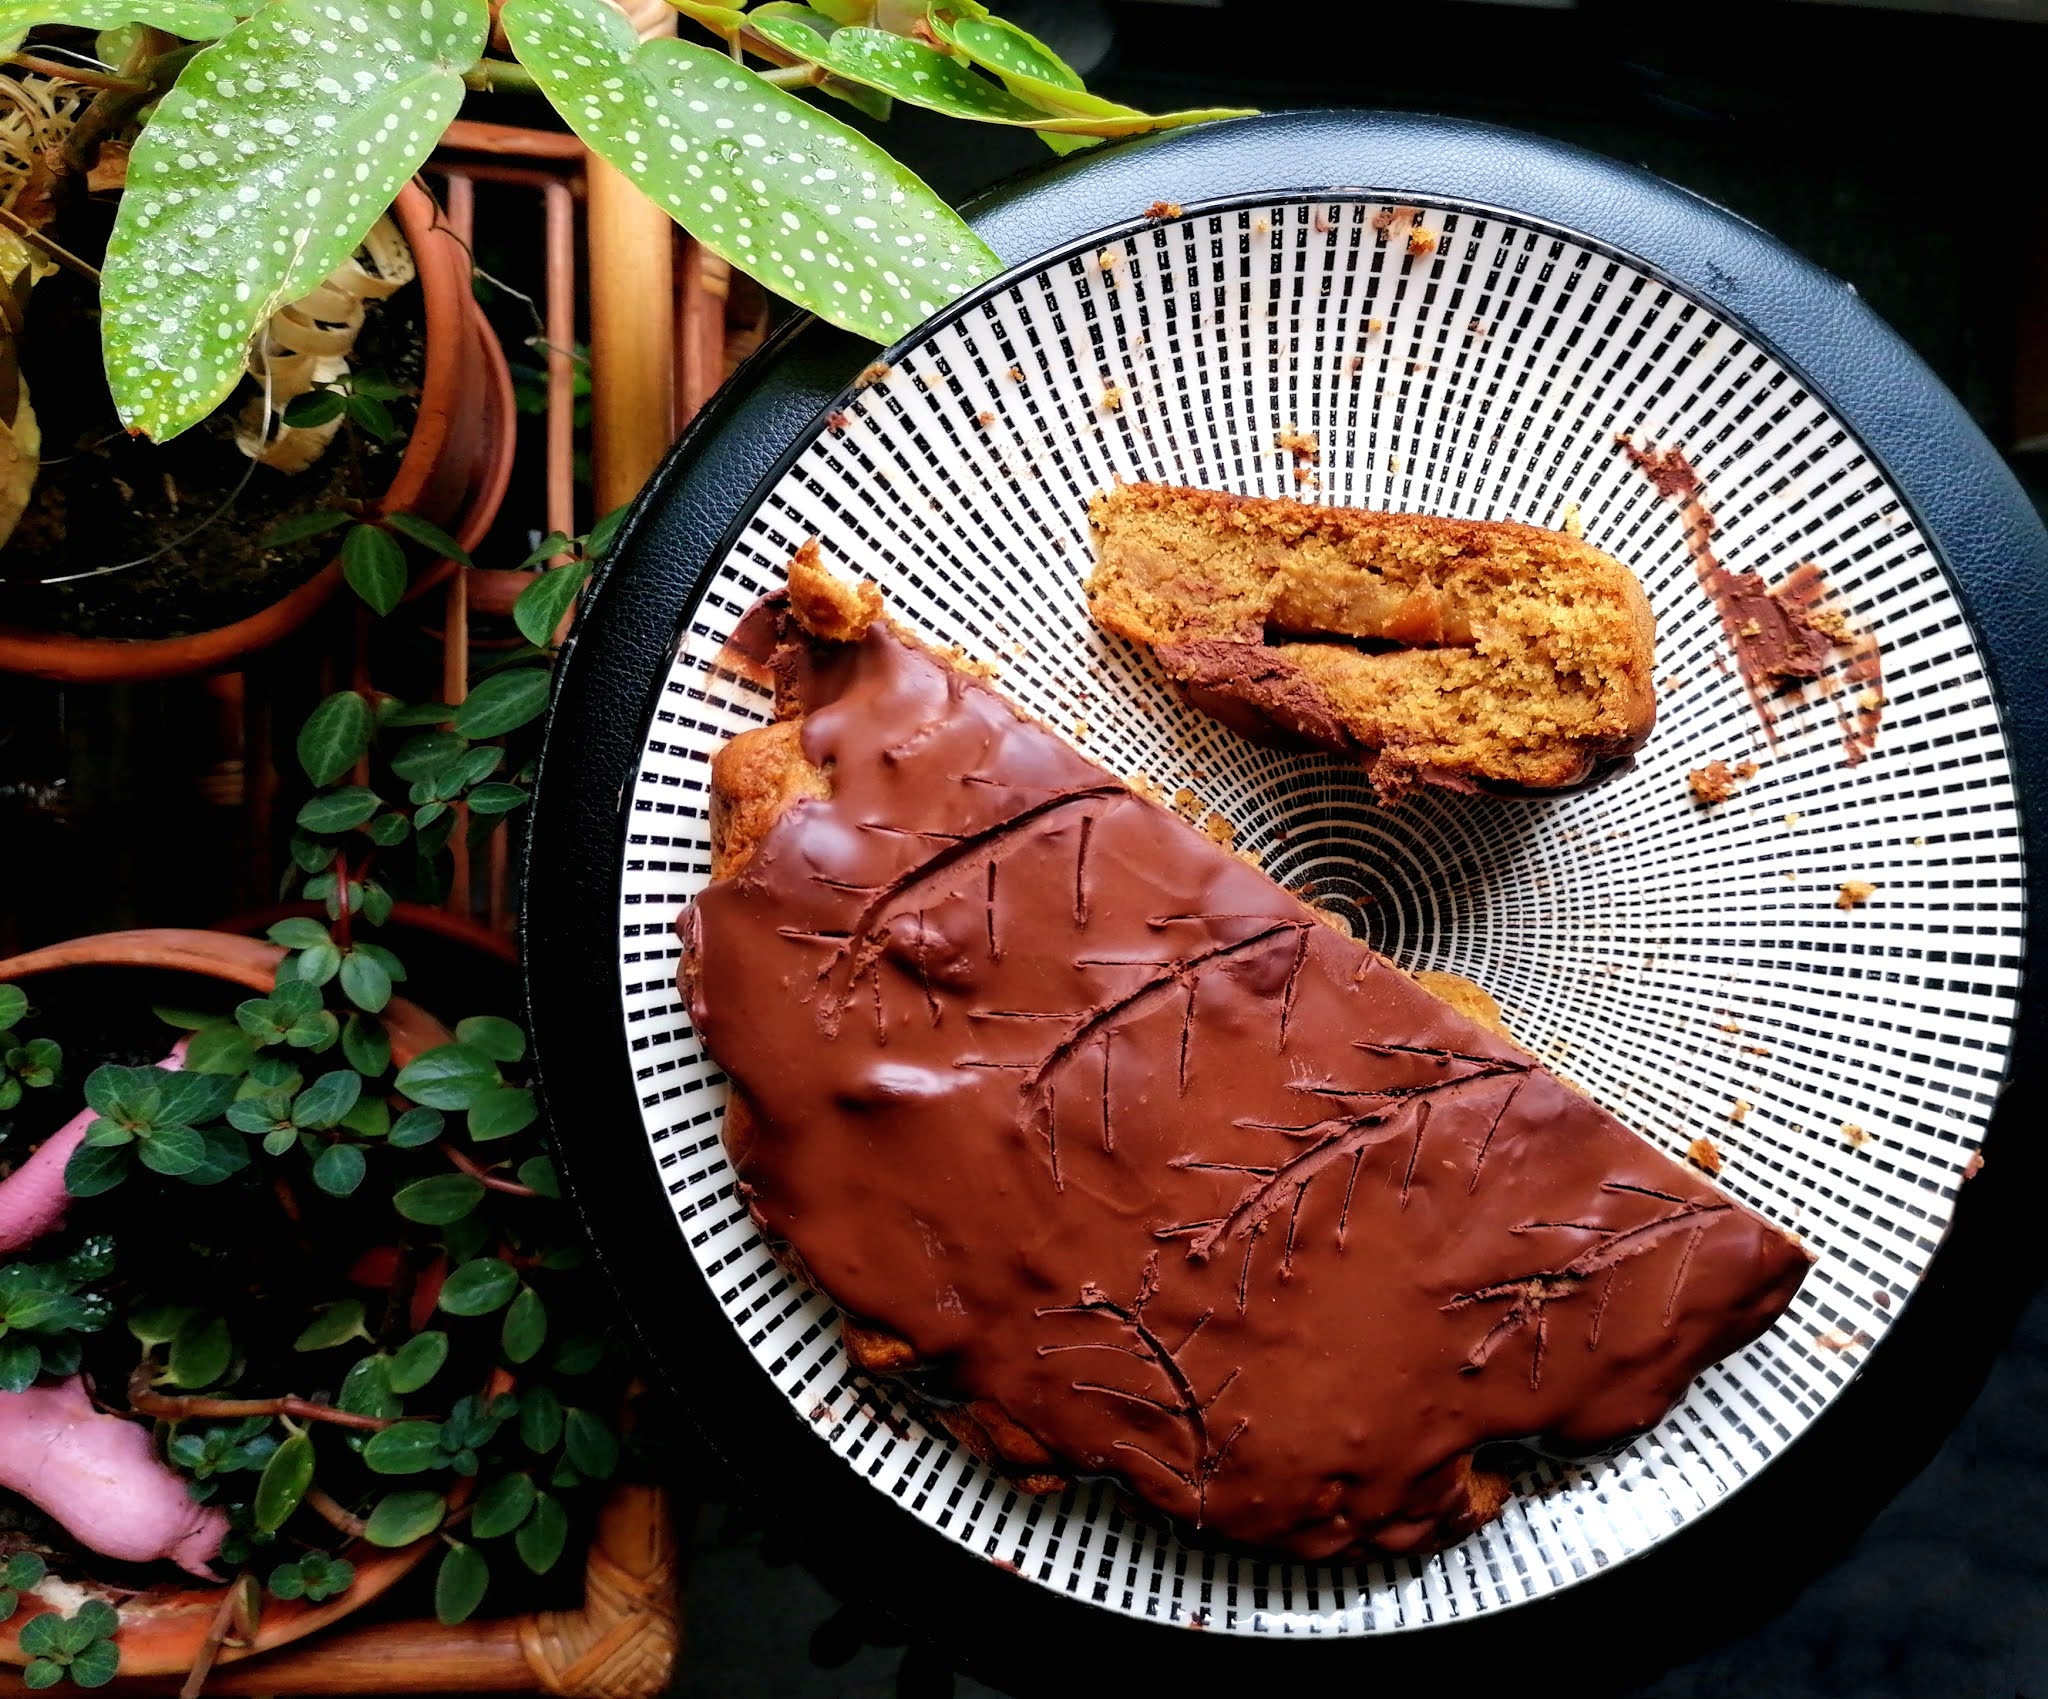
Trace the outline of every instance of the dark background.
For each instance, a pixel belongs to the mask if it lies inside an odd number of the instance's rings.
[[[2041,170],[2048,6],[1991,0],[1931,11],[1786,1],[1678,6],[1646,0],[1534,6],[1455,0],[1317,5],[1270,0],[1014,0],[998,9],[1063,52],[1102,94],[1156,111],[1208,105],[1383,107],[1478,118],[1558,138],[1647,168],[1746,217],[1857,288],[1956,392],[2041,505],[2048,509],[2048,187]],[[1717,1587],[1668,1602],[1655,1634],[1636,1623],[1631,1673],[1601,1682],[1563,1647],[1483,1670],[1445,1646],[1444,1685],[1454,1691],[1484,1680],[1671,1699],[2048,1699],[2048,1304],[2033,1200],[2001,1184],[1997,1145],[1936,1274],[1871,1370],[1865,1404],[1887,1420],[1804,1469],[1805,1508],[1769,1554],[1732,1552]],[[689,1638],[678,1692],[692,1699],[852,1699],[891,1693],[989,1695],[886,1622],[846,1612],[779,1549],[792,1531],[757,1527],[707,1459],[688,1594]],[[888,144],[956,202],[1047,157],[1027,132],[974,131],[910,111],[888,125]],[[1075,1670],[1076,1694],[1124,1689],[1136,1673]],[[2003,1137],[2027,1139],[2032,1106],[2011,1105]]]

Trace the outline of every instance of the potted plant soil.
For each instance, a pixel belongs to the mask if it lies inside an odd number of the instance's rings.
[[[53,60],[51,77],[15,65],[0,78],[0,450],[0,668],[67,681],[142,680],[217,668],[289,634],[332,598],[345,579],[336,536],[351,521],[379,536],[369,555],[351,534],[339,540],[360,559],[348,576],[385,575],[364,594],[386,600],[427,588],[489,527],[508,480],[515,419],[505,358],[470,292],[470,257],[423,188],[409,183],[360,248],[311,293],[281,307],[258,330],[241,384],[197,426],[159,443],[125,429],[102,362],[101,267],[125,188],[128,155],[141,109],[125,91],[66,80],[95,73]],[[97,38],[99,52],[121,56],[121,41],[155,34],[133,28]]]
[[[618,1369],[602,1336],[578,1332],[585,1275],[516,1071],[524,1040],[512,1023],[485,1017],[448,1030],[391,992],[404,966],[367,935],[360,880],[341,871],[327,922],[300,916],[274,926],[272,942],[189,930],[103,934],[0,962],[0,1112],[14,1122],[0,1159],[0,1592],[0,1659],[21,1665],[31,1686],[196,1671],[286,1644],[354,1610],[433,1557],[437,1614],[462,1621],[498,1575],[553,1570],[617,1456]]]

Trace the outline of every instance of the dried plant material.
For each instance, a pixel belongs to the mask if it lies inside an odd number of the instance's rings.
[[[1424,228],[1419,228],[1410,232],[1407,239],[1407,251],[1411,256],[1422,257],[1435,253],[1440,243],[1440,235],[1435,231]]]
[[[1870,1342],[1870,1336],[1861,1329],[1850,1331],[1836,1326],[1816,1335],[1815,1342],[1820,1348],[1840,1353]]]
[[[285,473],[303,472],[317,462],[342,425],[341,414],[317,426],[295,427],[283,423],[283,411],[295,399],[348,376],[349,358],[365,321],[368,301],[385,299],[416,277],[414,257],[388,214],[371,227],[359,249],[308,294],[276,311],[265,324],[249,351],[249,371],[264,388],[244,406],[236,428],[236,445],[252,459]]]
[[[1710,1175],[1718,1175],[1724,1167],[1724,1159],[1718,1146],[1712,1139],[1702,1137],[1693,1139],[1688,1145],[1686,1155],[1688,1161]]]
[[[1382,208],[1371,219],[1371,228],[1383,232],[1390,231],[1397,225],[1411,223],[1420,216],[1419,209],[1413,206],[1397,205]]]
[[[1859,1124],[1845,1122],[1840,1125],[1840,1135],[1850,1145],[1855,1148],[1861,1148],[1869,1142],[1872,1136],[1866,1129]]]
[[[835,434],[842,433],[850,426],[851,420],[848,414],[840,410],[835,410],[827,415],[826,421],[827,429]]]
[[[893,373],[894,368],[885,362],[874,362],[863,368],[856,381],[856,388],[866,388],[886,381]]]
[[[1020,366],[1013,364],[1006,369],[1006,376],[1010,381],[1020,383],[1024,381],[1024,373]]]
[[[1182,215],[1182,207],[1177,203],[1158,199],[1146,209],[1144,216],[1148,219],[1161,221],[1179,219]]]
[[[117,193],[124,189],[127,181],[130,150],[127,144],[114,141],[101,142],[94,161],[87,173],[86,182],[89,193]]]
[[[1838,888],[1838,895],[1834,906],[1843,910],[1852,910],[1869,899],[1879,887],[1876,883],[1862,880],[1848,880],[1842,882]]]
[[[1985,1160],[1981,1151],[1973,1151],[1961,1170],[1961,1178],[1965,1181],[1971,1180],[1981,1173],[1985,1165]]]
[[[1744,1122],[1755,1106],[1748,1101],[1737,1099],[1728,1113],[1728,1119],[1732,1122],[1740,1124]]]

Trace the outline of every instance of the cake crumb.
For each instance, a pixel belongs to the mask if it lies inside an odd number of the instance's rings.
[[[1401,472],[1403,467],[1403,458],[1398,455],[1389,455],[1387,464],[1390,473],[1397,474]]]
[[[1183,786],[1176,791],[1172,799],[1172,808],[1193,822],[1200,801],[1190,787]]]
[[[1879,887],[1875,882],[1854,879],[1841,882],[1835,905],[1838,909],[1851,910],[1868,900]]]
[[[1732,1122],[1739,1124],[1744,1122],[1753,1109],[1753,1104],[1746,1100],[1737,1099],[1732,1106],[1728,1113],[1728,1119]]]
[[[1407,250],[1410,255],[1420,257],[1434,253],[1438,247],[1440,238],[1437,232],[1422,227],[1410,232],[1407,239]]]
[[[1275,434],[1275,445],[1277,450],[1291,454],[1298,461],[1314,460],[1320,452],[1319,438],[1315,433],[1304,431],[1294,424],[1290,423]]]
[[[1007,368],[1006,375],[1010,381],[1021,383],[1024,379],[1024,373],[1020,366],[1013,364]]]
[[[848,415],[843,411],[835,410],[827,415],[826,424],[828,429],[834,433],[843,433],[849,426],[851,421]]]
[[[1789,828],[1796,827],[1804,816],[1797,812],[1789,812],[1782,816],[1782,823]]]
[[[1872,1135],[1860,1124],[1852,1123],[1842,1123],[1840,1127],[1841,1137],[1854,1148],[1860,1148],[1869,1142]]]
[[[1235,843],[1235,832],[1228,820],[1212,809],[1202,820],[1201,829],[1210,839],[1225,848],[1232,848]]]
[[[1253,222],[1252,228],[1254,235],[1263,236],[1270,232],[1270,221],[1264,217],[1260,217]]]
[[[1180,204],[1164,200],[1157,200],[1146,209],[1144,215],[1147,219],[1164,221],[1178,219],[1183,215]]]
[[[984,410],[976,414],[976,423],[984,429],[994,425],[996,416],[992,411]]]
[[[1320,487],[1321,483],[1320,477],[1312,468],[1305,466],[1296,466],[1293,470],[1293,478],[1298,486],[1309,487]]]
[[[1716,760],[1688,773],[1688,783],[1695,801],[1703,805],[1715,805],[1728,800],[1738,782],[1754,777],[1759,769],[1754,761],[1745,761],[1732,770],[1724,760]]]
[[[1826,1350],[1841,1352],[1869,1342],[1869,1335],[1859,1329],[1853,1332],[1837,1327],[1815,1335],[1816,1344]]]
[[[1165,800],[1159,786],[1148,773],[1139,770],[1125,775],[1125,784],[1141,799],[1163,805]]]
[[[1856,697],[1856,704],[1860,709],[1869,710],[1879,709],[1886,705],[1887,700],[1880,690],[1873,688],[1866,688]]]
[[[1712,1139],[1701,1137],[1691,1141],[1686,1152],[1687,1160],[1710,1175],[1718,1175],[1724,1167],[1724,1160],[1718,1147]]]
[[[1125,393],[1121,386],[1112,381],[1105,381],[1099,405],[1102,412],[1115,413],[1120,411],[1124,403]]]
[[[881,383],[892,375],[894,367],[882,362],[875,362],[864,368],[856,381],[856,387],[862,388]]]
[[[1732,1021],[1715,1023],[1715,1030],[1730,1034],[1740,1034],[1743,1030],[1739,1024]]]
[[[1112,272],[1123,258],[1121,251],[1114,249],[1105,249],[1098,252],[1097,262],[1100,269],[1105,273]]]
[[[1073,736],[1078,740],[1086,739],[1090,733],[1090,723],[1084,719],[1076,719],[1073,723]]]
[[[1364,335],[1368,338],[1381,334],[1385,328],[1384,321],[1376,317],[1368,319]]]
[[[1981,1173],[1985,1165],[1985,1160],[1981,1151],[1973,1151],[1961,1170],[1961,1178],[1965,1181],[1971,1180]]]
[[[1566,536],[1575,540],[1583,540],[1585,534],[1579,504],[1575,501],[1565,503],[1561,515],[1560,530]]]

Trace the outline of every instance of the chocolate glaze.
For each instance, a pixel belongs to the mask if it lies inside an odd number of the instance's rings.
[[[733,1156],[759,1222],[840,1305],[903,1336],[953,1392],[997,1403],[1075,1473],[1116,1476],[1143,1500],[1210,1535],[1311,1559],[1442,1544],[1491,1513],[1471,1503],[1465,1457],[1476,1445],[1519,1438],[1567,1455],[1607,1448],[1657,1421],[1703,1366],[1761,1334],[1792,1298],[1808,1259],[1787,1237],[1648,1145],[1515,1047],[1460,1016],[1169,812],[1147,803],[977,682],[879,626],[856,645],[786,646],[778,669],[807,760],[830,775],[832,795],[787,806],[738,873],[707,888],[680,920],[691,1018],[748,1106],[749,1135]]]
[[[1785,686],[1819,680],[1835,700],[1848,765],[1856,765],[1875,747],[1883,707],[1881,651],[1874,633],[1825,612],[1829,591],[1816,565],[1800,561],[1775,588],[1754,572],[1733,573],[1720,562],[1711,545],[1719,524],[1706,502],[1703,481],[1680,447],[1643,447],[1624,437],[1619,445],[1661,497],[1678,502],[1686,522],[1686,539],[1701,585],[1713,601],[1755,711],[1771,744],[1777,744],[1774,695]],[[1840,667],[1830,664],[1837,648],[1844,652]]]

